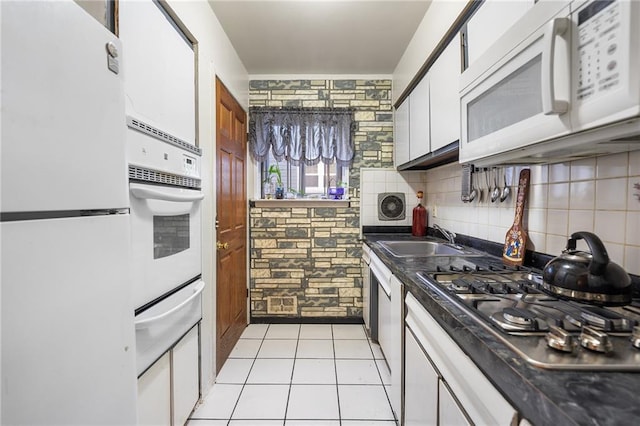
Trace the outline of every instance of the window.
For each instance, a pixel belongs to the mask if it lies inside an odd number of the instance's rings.
[[[275,182],[276,178],[269,175],[268,171],[271,165],[277,164],[280,170],[285,196],[294,197],[331,198],[334,196],[329,194],[329,188],[342,187],[348,187],[349,168],[344,166],[340,167],[335,162],[331,164],[317,163],[319,164],[309,166],[303,163],[298,165],[294,165],[284,160],[277,162],[272,153],[269,153],[268,159],[261,163],[261,181],[265,183],[262,187],[262,199],[275,193],[276,184]],[[346,194],[340,198],[346,198]]]
[[[348,185],[348,169],[354,159],[353,125],[353,110],[344,108],[254,108],[250,108],[249,135],[249,145],[251,154],[255,160],[261,164],[262,190],[262,197],[275,193],[277,198],[282,198],[285,194],[291,197],[307,196],[317,198],[324,197],[338,199],[343,198],[339,192]],[[276,187],[280,187],[284,190],[276,193]]]

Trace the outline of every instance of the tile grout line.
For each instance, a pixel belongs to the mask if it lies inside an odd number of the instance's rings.
[[[229,426],[231,420],[244,391],[246,384],[247,386],[248,379],[251,374],[261,348],[266,338],[267,333],[270,326],[269,324],[262,338],[258,350],[255,355],[252,361],[251,366],[242,386],[242,387],[232,411],[227,422],[227,426]]]
[[[334,369],[336,384],[336,391],[338,410],[338,421],[340,426],[342,426],[342,415],[340,403],[339,383],[338,376],[336,356],[335,347],[335,337],[333,323],[331,327],[333,358]]]
[[[295,369],[298,349],[299,345],[301,330],[302,326],[300,323],[298,326],[298,333],[296,343],[296,348],[294,352],[293,364],[289,383],[289,387],[285,409],[283,421],[283,426],[286,425],[286,421],[287,417],[289,403],[291,395],[292,388],[293,382],[293,377]]]

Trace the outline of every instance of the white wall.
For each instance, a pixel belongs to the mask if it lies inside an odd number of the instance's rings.
[[[203,394],[212,386],[215,374],[215,307],[216,253],[214,248],[216,239],[214,223],[216,210],[215,153],[216,140],[215,105],[215,79],[217,75],[246,111],[248,107],[249,78],[246,70],[212,10],[206,1],[190,1],[168,0],[168,4],[198,41],[198,95],[199,143],[203,151],[202,164],[202,181],[205,198],[203,202],[203,278],[207,285],[204,292],[203,302],[202,347],[201,351]]]
[[[465,0],[449,0],[445,1],[433,1],[430,5],[423,19],[395,69],[393,73],[393,103],[395,103],[399,96],[403,92],[425,62],[433,50],[449,28],[462,11],[468,2]]]

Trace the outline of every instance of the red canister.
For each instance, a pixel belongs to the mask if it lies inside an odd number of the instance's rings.
[[[413,209],[412,232],[412,236],[426,236],[427,220],[427,211],[425,207],[421,203],[423,196],[423,191],[418,191],[417,194],[418,201],[418,205]]]

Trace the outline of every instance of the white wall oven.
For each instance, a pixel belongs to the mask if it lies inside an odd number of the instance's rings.
[[[486,164],[529,163],[568,160],[596,154],[627,151],[640,148],[640,81],[637,77],[640,64],[640,51],[636,42],[640,37],[640,2],[625,0],[538,2],[477,60],[461,75],[461,118],[460,161],[464,163]]]
[[[127,117],[127,139],[129,159],[129,190],[131,209],[131,250],[133,286],[133,299],[135,311],[138,375],[142,373],[202,318],[201,295],[205,285],[201,278],[202,264],[201,236],[202,232],[201,202],[204,197],[201,190],[200,167],[200,149],[175,137],[132,117]]]

